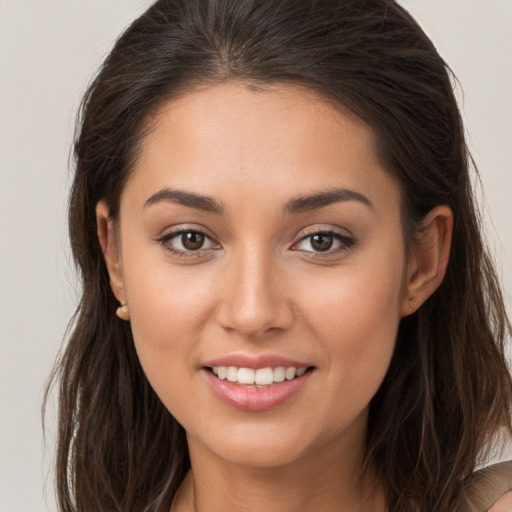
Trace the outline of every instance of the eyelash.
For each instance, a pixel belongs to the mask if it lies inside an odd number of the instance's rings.
[[[301,251],[305,253],[311,253],[318,257],[328,257],[341,252],[349,250],[355,245],[355,240],[347,236],[342,235],[334,231],[324,230],[316,230],[303,236],[299,241],[293,244],[292,249],[296,251]],[[217,247],[213,247],[214,250],[218,248],[219,244],[213,240],[213,238],[200,229],[181,229],[168,233],[157,240],[166,250],[179,257],[195,258],[204,256],[206,252],[212,250],[212,246],[205,249],[201,248],[194,250],[187,250],[177,249],[169,243],[174,239],[176,239],[185,234],[197,234],[201,235],[212,244]],[[293,249],[293,248],[308,240],[312,240],[316,236],[323,236],[332,237],[333,241],[338,243],[340,246],[333,250],[330,247],[324,251]]]

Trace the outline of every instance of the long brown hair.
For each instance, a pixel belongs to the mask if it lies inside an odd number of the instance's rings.
[[[410,248],[423,215],[440,203],[451,207],[455,221],[450,263],[443,284],[415,314],[401,320],[395,351],[387,376],[370,404],[366,461],[377,468],[388,492],[389,511],[447,512],[455,507],[462,480],[474,470],[502,426],[511,431],[510,407],[512,386],[504,355],[504,344],[510,328],[493,265],[482,241],[479,217],[471,187],[470,158],[453,90],[453,75],[433,45],[410,15],[393,0],[158,0],[122,34],[88,90],[82,103],[75,145],[76,170],[69,203],[69,230],[73,255],[81,277],[82,294],[65,351],[51,376],[60,386],[58,449],[56,466],[58,495],[61,511],[168,511],[173,497],[190,466],[184,431],[155,395],[137,359],[129,326],[115,317],[116,304],[96,233],[95,206],[100,199],[107,200],[112,218],[117,218],[121,191],[136,160],[147,118],[163,103],[198,86],[232,79],[257,86],[284,83],[301,84],[349,107],[376,131],[380,159],[402,189],[404,238]]]

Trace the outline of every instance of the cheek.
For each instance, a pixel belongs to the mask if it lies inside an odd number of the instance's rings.
[[[211,285],[204,273],[193,267],[176,270],[161,254],[153,255],[153,251],[143,251],[131,246],[124,251],[127,256],[123,261],[123,271],[131,319],[131,327],[138,356],[146,375],[152,386],[165,404],[171,409],[176,397],[185,397],[188,401],[193,399],[184,387],[195,370],[201,332],[208,316]]]
[[[140,334],[140,339],[152,344],[157,348],[163,349],[171,341],[188,346],[187,333],[192,335],[200,320],[203,289],[195,284],[197,277],[190,273],[190,280],[172,273],[164,264],[161,268],[154,265],[150,271],[145,272],[142,279],[137,278],[136,272],[127,272],[126,283],[134,334]],[[176,348],[176,343],[170,344]]]
[[[383,336],[395,331],[400,317],[400,310],[404,264],[399,252],[393,254],[382,254],[374,258],[369,258],[336,270],[325,279],[317,280],[315,286],[309,289],[309,294],[305,289],[303,296],[308,303],[308,308],[312,311],[311,318],[317,318],[314,322],[320,330],[323,327],[348,339],[358,338],[373,331],[377,336],[380,331]]]
[[[400,307],[402,290],[403,260],[398,252],[387,257],[381,253],[378,258],[368,261],[368,265],[354,265],[340,270],[336,277],[315,288],[315,293],[308,297],[308,308],[309,328],[313,331],[312,336],[322,344],[325,356],[324,365],[328,368],[329,384],[333,390],[350,390],[344,397],[350,407],[357,408],[366,406],[378,389],[387,371],[394,349],[400,317]]]

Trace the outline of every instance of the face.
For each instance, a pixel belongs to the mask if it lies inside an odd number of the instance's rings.
[[[145,140],[133,173],[122,194],[117,250],[119,275],[111,271],[114,293],[128,302],[136,350],[150,383],[167,408],[186,429],[190,444],[222,460],[253,466],[273,466],[293,462],[326,448],[330,451],[363,444],[368,405],[383,380],[392,355],[403,303],[406,264],[400,214],[400,189],[377,160],[372,130],[355,116],[298,87],[282,86],[264,91],[251,91],[241,84],[223,84],[192,92],[163,107],[155,119],[154,128]]]

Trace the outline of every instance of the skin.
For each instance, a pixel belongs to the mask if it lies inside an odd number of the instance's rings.
[[[510,512],[512,509],[512,492],[508,492],[489,509],[489,512]]]
[[[353,114],[302,88],[285,85],[257,92],[240,83],[225,83],[194,91],[164,106],[153,120],[153,128],[145,140],[133,173],[122,193],[118,228],[108,217],[108,205],[101,201],[97,207],[98,231],[116,297],[127,302],[137,352],[149,381],[167,408],[186,429],[192,469],[175,499],[172,510],[211,512],[229,509],[244,511],[385,511],[383,492],[371,468],[361,483],[359,479],[369,403],[385,376],[393,351],[399,320],[417,309],[439,285],[445,274],[451,237],[452,215],[448,207],[439,206],[424,219],[425,234],[417,241],[413,257],[406,260],[400,214],[400,189],[376,158],[374,136],[370,128]],[[231,354],[273,354],[309,363],[314,369],[306,385],[288,401],[272,409],[258,412],[241,411],[220,401],[205,382],[202,367],[206,361]],[[352,198],[294,213],[283,210],[293,199],[337,188],[355,191],[369,202]],[[153,196],[168,188],[208,196],[224,207],[222,215]],[[179,237],[169,238],[174,229],[202,230],[208,237],[202,250],[178,255],[168,249],[183,250]],[[311,234],[328,231],[345,238],[334,240],[331,250],[320,252],[312,245]]]

